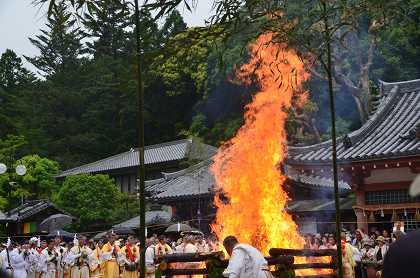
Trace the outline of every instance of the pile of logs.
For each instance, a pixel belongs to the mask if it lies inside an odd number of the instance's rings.
[[[275,277],[279,276],[283,272],[288,272],[296,270],[309,269],[331,269],[331,274],[299,276],[294,276],[297,278],[331,278],[336,277],[336,265],[335,263],[337,254],[335,250],[284,249],[280,248],[272,248],[269,252],[270,256],[266,258],[269,266],[275,266],[276,270],[272,272]],[[209,262],[215,263],[221,267],[226,268],[228,264],[228,260],[225,259],[223,252],[214,252],[216,253],[196,254],[172,254],[164,256],[160,260],[160,268],[164,277],[172,277],[178,275],[204,275],[209,274]],[[328,257],[332,258],[331,262],[327,263],[316,262],[312,263],[295,263],[294,257]],[[181,268],[184,262],[186,266],[189,263],[196,263],[203,267],[197,268]]]

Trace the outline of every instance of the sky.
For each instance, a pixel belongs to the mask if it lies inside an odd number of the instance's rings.
[[[28,39],[28,37],[33,37],[39,34],[39,29],[44,28],[46,21],[46,6],[42,7],[35,7],[31,4],[33,0],[0,0],[0,53],[3,53],[7,49],[12,49],[20,56],[24,55],[31,56],[37,55],[38,53],[37,49],[32,45]],[[190,26],[204,26],[204,20],[208,18],[211,13],[212,0],[200,0],[197,4],[193,12],[188,11],[185,7],[181,6],[179,10],[183,16],[186,23]],[[31,70],[35,71],[34,67],[24,60],[24,66]]]

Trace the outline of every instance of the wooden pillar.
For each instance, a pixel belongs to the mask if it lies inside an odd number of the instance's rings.
[[[357,226],[359,229],[363,229],[365,233],[368,233],[368,226],[367,221],[368,217],[368,213],[365,213],[364,215],[363,211],[358,209],[355,212],[357,219]],[[363,189],[359,187],[358,187],[356,191],[356,205],[360,206],[364,206],[365,204],[365,193]]]

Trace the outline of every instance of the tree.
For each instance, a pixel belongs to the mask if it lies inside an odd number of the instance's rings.
[[[25,58],[37,68],[38,68],[39,72],[45,76],[51,76],[58,73],[63,72],[67,69],[74,69],[78,67],[79,63],[79,58],[84,52],[81,44],[82,34],[79,28],[75,27],[76,20],[72,18],[72,14],[67,11],[68,7],[62,0],[57,5],[52,8],[50,16],[48,17],[47,30],[41,30],[41,35],[29,39],[33,45],[39,49],[41,55],[34,57],[29,57],[25,56]]]
[[[35,77],[28,70],[23,67],[22,60],[20,57],[18,57],[14,51],[9,49],[5,49],[7,50],[1,55],[0,60],[0,87],[7,91],[10,91],[19,86],[25,85],[33,81],[34,81]]]
[[[174,10],[166,17],[165,22],[161,29],[159,33],[159,38],[160,36],[161,40],[166,42],[173,37],[180,33],[185,31],[187,29],[187,25],[184,21],[181,15],[178,10]],[[142,9],[146,12],[150,14],[150,13],[151,12],[146,9]]]
[[[55,176],[59,173],[60,169],[58,163],[50,159],[41,157],[35,154],[36,155],[27,155],[18,160],[14,164],[15,167],[20,164],[26,166],[27,171],[25,175],[21,176],[13,174],[13,178],[17,183],[17,187],[12,196],[19,198],[29,198],[33,199],[46,198],[51,198],[53,194],[57,191],[57,186],[55,180]]]
[[[26,115],[26,113],[30,104],[26,102],[25,98],[29,88],[34,85],[35,79],[34,75],[24,68],[20,57],[18,57],[14,51],[8,49],[0,56],[0,135],[4,135],[12,133],[18,133]]]
[[[14,157],[15,155],[19,155],[23,146],[26,144],[25,138],[22,136],[8,135],[3,138],[0,138],[0,163],[4,163],[9,169],[13,167]],[[11,176],[8,172],[0,175],[0,210],[4,210],[4,209],[8,208],[9,204],[13,204],[12,200],[9,197],[10,189],[9,182],[13,180],[11,180]]]
[[[108,224],[114,219],[115,211],[121,204],[121,196],[113,180],[106,175],[94,175],[80,174],[82,175],[69,176],[65,179],[55,199],[55,203],[62,209],[79,218],[81,226],[85,228],[90,226],[94,223]]]
[[[85,36],[92,38],[95,41],[86,43],[90,53],[91,53],[98,57],[104,55],[111,56],[115,59],[128,54],[126,50],[129,37],[129,33],[127,29],[130,25],[130,11],[127,0],[98,0],[94,1],[91,1],[86,12],[83,14],[82,21],[86,29]]]

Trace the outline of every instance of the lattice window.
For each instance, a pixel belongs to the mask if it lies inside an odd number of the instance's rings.
[[[368,205],[388,204],[403,203],[409,203],[420,202],[420,197],[414,198],[410,197],[408,191],[409,190],[403,189],[399,190],[395,190],[377,191],[366,192],[365,195],[365,203]]]
[[[415,215],[413,214],[408,214],[407,217],[403,217],[402,220],[404,220],[404,228],[406,232],[415,230],[420,228],[420,222],[415,220]]]

